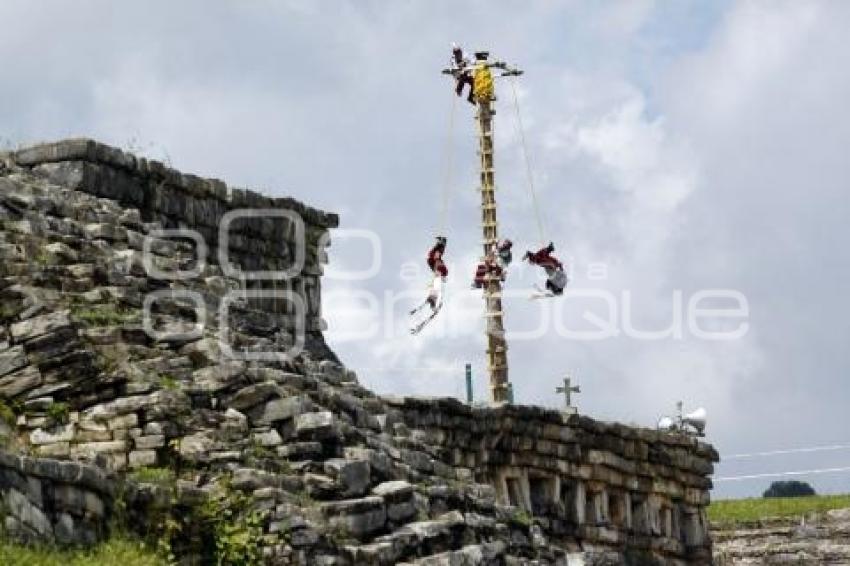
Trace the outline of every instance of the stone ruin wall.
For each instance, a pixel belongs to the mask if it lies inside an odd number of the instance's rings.
[[[101,540],[114,510],[115,487],[101,467],[76,462],[18,456],[0,450],[0,497],[5,507],[2,527],[4,535],[25,541],[37,541],[59,544],[91,544]]]
[[[302,321],[294,321],[292,302],[273,297],[250,299],[253,304],[268,312],[279,314],[286,325],[292,327],[303,322],[308,333],[319,333],[327,327],[321,315],[321,285],[322,265],[327,262],[326,246],[330,243],[328,229],[338,227],[338,216],[309,207],[291,198],[271,198],[249,190],[229,187],[222,181],[182,173],[158,161],[136,156],[88,139],[75,139],[29,147],[7,155],[16,166],[25,167],[59,185],[115,201],[122,206],[139,209],[143,222],[160,222],[164,229],[193,230],[208,248],[207,261],[218,264],[222,221],[227,213],[240,210],[266,211],[256,218],[236,218],[230,224],[227,255],[229,263],[245,271],[294,271],[293,276],[244,280],[245,289],[294,293],[303,299],[305,314]],[[296,259],[303,252],[303,267],[297,270]]]
[[[392,402],[403,414],[406,425],[419,432],[417,439],[428,445],[439,446],[441,459],[455,468],[458,476],[493,486],[502,504],[517,506],[548,524],[547,534],[569,544],[580,540],[622,551],[627,549],[697,565],[711,562],[711,540],[706,510],[710,500],[711,474],[718,455],[714,448],[691,437],[609,423],[532,406],[508,406],[496,409],[470,407],[452,399],[430,400],[405,397]]]
[[[407,467],[464,484],[475,482],[492,486],[500,505],[513,506],[544,526],[545,535],[569,551],[593,548],[623,556],[647,556],[656,562],[631,561],[626,563],[701,564],[711,563],[711,543],[706,515],[716,450],[692,438],[608,423],[534,407],[473,408],[451,399],[440,400],[408,398],[373,398],[374,411],[394,414],[393,423],[377,427],[407,449],[399,452]],[[55,542],[95,540],[102,533],[111,509],[114,485],[94,465],[50,459],[92,460],[111,471],[156,464],[167,438],[175,436],[163,427],[170,415],[195,410],[197,398],[132,382],[108,396],[109,382],[76,399],[81,406],[97,405],[83,412],[71,411],[69,424],[45,433],[43,416],[18,419],[39,459],[0,453],[0,492],[11,512],[6,529],[25,524],[29,536],[43,528]],[[21,150],[1,157],[61,186],[139,210],[143,221],[196,231],[209,246],[209,263],[217,262],[221,220],[228,212],[241,209],[270,209],[295,212],[303,220],[305,239],[304,269],[288,281],[244,281],[246,289],[291,290],[306,302],[306,330],[315,336],[317,359],[336,359],[321,337],[321,277],[329,229],[338,225],[338,218],[286,198],[273,199],[177,171],[89,140],[71,140]],[[9,327],[8,348],[0,357],[0,398],[24,397],[32,404],[52,392],[49,372],[61,371],[43,363],[98,337],[80,328],[61,310],[19,321]],[[245,270],[276,270],[289,268],[296,254],[296,229],[291,219],[264,218],[238,220],[230,231],[229,257]],[[284,372],[212,360],[221,366],[194,370],[170,365],[164,369],[176,375],[186,374],[216,395],[242,375],[256,382]],[[258,299],[253,305],[293,327],[293,314],[285,301]],[[299,413],[303,394],[281,401],[294,416]],[[208,338],[179,350],[199,353],[208,345]],[[210,452],[201,433],[196,442],[199,454]],[[390,432],[402,423],[410,436]],[[148,369],[158,369],[165,361],[150,360]],[[195,448],[190,435],[180,445]],[[131,339],[125,328],[119,340]],[[221,455],[235,454],[223,446]]]

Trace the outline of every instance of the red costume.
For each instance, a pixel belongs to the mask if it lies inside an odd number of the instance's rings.
[[[546,288],[554,295],[561,295],[566,287],[568,280],[562,264],[558,259],[551,255],[554,250],[554,246],[552,243],[536,252],[526,252],[525,257],[530,263],[540,266],[546,271],[547,275]]]
[[[483,288],[486,283],[486,278],[488,274],[501,278],[503,278],[504,271],[494,260],[488,259],[478,265],[476,271],[473,284],[473,288]]]
[[[548,246],[541,249],[534,253],[530,252],[527,252],[525,258],[531,263],[544,268],[557,269],[562,269],[563,265],[558,259],[551,255],[554,250],[554,246],[550,243]]]
[[[427,260],[428,267],[435,273],[440,275],[442,277],[446,277],[448,273],[447,268],[442,258],[445,250],[445,241],[438,240],[438,243],[434,245],[428,253]]]

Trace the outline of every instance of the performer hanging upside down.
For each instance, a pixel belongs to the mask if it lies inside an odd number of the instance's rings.
[[[491,251],[477,267],[472,287],[474,289],[483,289],[486,285],[488,275],[496,277],[503,281],[505,278],[505,273],[496,258],[496,255]]]
[[[410,331],[413,334],[417,334],[435,317],[442,307],[444,286],[448,271],[443,258],[447,241],[445,237],[438,236],[435,244],[429,251],[427,257],[427,263],[434,276],[432,281],[428,288],[427,296],[422,303],[410,311],[409,315],[414,316],[426,306],[430,307],[431,311],[430,315],[413,326]]]
[[[563,265],[557,258],[552,255],[554,251],[554,246],[551,242],[549,245],[535,252],[527,251],[523,259],[528,260],[531,264],[541,266],[547,274],[546,289],[554,295],[561,295],[568,281]]]
[[[429,251],[427,257],[427,264],[434,274],[434,282],[430,288],[426,301],[432,310],[436,310],[442,293],[442,288],[448,273],[447,268],[443,259],[447,242],[446,238],[442,236],[437,236],[435,245]]]
[[[447,277],[448,271],[443,259],[447,242],[446,238],[442,236],[437,236],[435,245],[429,250],[427,257],[427,264],[434,274],[444,278]]]

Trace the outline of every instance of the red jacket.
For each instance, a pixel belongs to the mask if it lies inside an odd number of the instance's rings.
[[[550,254],[548,247],[545,247],[532,254],[528,254],[528,261],[533,264],[546,268],[553,268],[562,269],[563,265],[558,259]]]
[[[437,244],[428,252],[427,261],[428,266],[433,272],[438,273],[441,277],[446,277],[448,273],[447,268],[442,258],[445,248],[444,246]]]
[[[488,273],[496,276],[497,277],[502,277],[503,271],[501,267],[494,263],[489,264],[487,263],[480,263],[477,267],[474,282],[476,287],[480,288],[484,287],[486,281],[485,279]]]

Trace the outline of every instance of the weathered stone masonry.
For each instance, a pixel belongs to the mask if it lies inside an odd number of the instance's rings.
[[[245,281],[246,288],[297,292],[306,302],[306,329],[317,333],[326,327],[321,317],[321,284],[322,264],[328,262],[324,247],[329,244],[328,229],[338,226],[339,216],[312,208],[290,198],[271,198],[249,190],[228,187],[223,181],[182,173],[154,160],[149,160],[88,139],[75,139],[31,147],[9,154],[16,165],[30,168],[56,184],[115,201],[123,206],[138,209],[144,222],[160,222],[164,229],[184,228],[198,232],[209,248],[209,261],[218,262],[218,246],[223,217],[229,212],[241,209],[287,211],[296,214],[303,222],[304,246],[304,267],[291,279]],[[265,215],[258,218],[243,218],[233,221],[230,231],[228,257],[244,271],[283,271],[292,267],[298,252],[297,227],[290,219]],[[291,306],[284,301],[269,298],[252,300],[266,311],[291,315]]]
[[[94,543],[102,537],[113,508],[114,485],[101,468],[75,462],[17,456],[0,450],[0,498],[4,505],[3,530],[8,535],[25,541],[44,541],[60,544],[77,544]]]
[[[428,400],[407,397],[388,401],[403,412],[406,425],[419,432],[417,438],[427,445],[439,447],[440,459],[456,468],[458,476],[493,486],[503,504],[517,506],[546,521],[549,536],[616,548],[644,550],[659,556],[699,563],[711,560],[711,545],[706,514],[714,462],[718,461],[718,454],[711,446],[690,437],[596,421],[591,418],[528,406],[509,406],[497,409],[469,407],[453,399]]]
[[[471,564],[492,566],[528,564],[699,565],[712,561],[705,515],[716,451],[692,438],[608,423],[534,407],[472,408],[452,399],[384,398],[359,385],[354,372],[342,366],[324,342],[320,283],[328,233],[338,218],[288,199],[271,199],[176,171],[88,140],[71,140],[0,155],[0,403],[0,437],[9,453],[0,453],[0,496],[7,532],[21,539],[86,544],[104,536],[117,501],[134,513],[131,524],[156,528],[157,519],[146,507],[158,501],[159,486],[136,484],[136,469],[168,467],[183,510],[219,493],[223,484],[250,497],[252,508],[263,513],[263,552],[267,564]],[[306,243],[303,271],[289,280],[249,281],[218,263],[221,219],[234,210],[262,208],[294,212],[303,220]],[[285,301],[262,299],[232,303],[227,326],[220,317],[210,316],[202,334],[182,337],[175,331],[193,323],[193,310],[172,291],[192,291],[215,313],[233,291],[247,288],[289,290],[305,300],[308,341],[303,356],[258,360],[233,358],[223,351],[220,331],[228,327],[235,352],[281,351],[291,346],[295,314]],[[229,260],[246,270],[287,269],[298,246],[292,219],[270,217],[236,220],[229,229]],[[186,281],[168,275],[197,265],[198,246],[162,233],[163,228],[185,228],[195,232],[210,246],[209,262]],[[146,333],[140,317],[146,297],[165,291],[152,314],[161,336]]]

